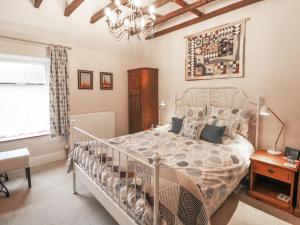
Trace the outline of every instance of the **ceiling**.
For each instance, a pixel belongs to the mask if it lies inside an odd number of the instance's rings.
[[[143,45],[143,41],[139,41],[134,38],[130,41],[126,40],[118,41],[109,33],[104,17],[91,23],[91,17],[112,2],[109,0],[77,0],[78,6],[71,12],[69,16],[65,16],[65,10],[73,0],[0,0],[0,35],[24,38],[55,43],[60,43],[68,45],[78,45],[93,48],[128,53],[137,53],[139,48]],[[161,19],[161,23],[156,25],[156,37],[184,27],[177,25],[190,20],[195,20],[190,25],[194,23],[201,22],[201,18],[208,19],[217,15],[210,13],[218,9],[239,2],[243,2],[250,5],[258,0],[183,0],[170,0],[142,0],[142,4],[146,10],[149,5],[154,4],[158,4],[159,8],[157,8],[158,20]],[[190,4],[197,2],[197,1],[206,3],[198,8],[194,8],[190,11],[186,11],[181,15],[174,16],[174,12],[179,11]],[[38,2],[42,3],[39,5],[34,5]],[[188,5],[183,7],[180,3]],[[211,14],[211,17],[205,17]]]
[[[94,24],[90,24],[90,17],[104,4],[104,0],[88,0],[84,2],[68,17],[63,16],[66,5],[64,0],[44,0],[39,8],[34,8],[33,4],[31,0],[0,0],[0,35],[22,38],[53,43],[61,43],[67,45],[74,45],[119,52],[128,53],[135,51],[142,45],[141,41],[134,40],[126,41],[128,40],[117,41],[111,35],[108,30],[105,20],[101,20]]]

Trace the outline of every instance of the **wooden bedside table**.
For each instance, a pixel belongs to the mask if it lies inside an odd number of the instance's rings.
[[[298,217],[300,217],[300,173],[299,171],[298,182],[298,186],[297,199],[296,206],[294,210],[294,215]]]
[[[289,212],[293,213],[293,198],[294,190],[295,176],[299,168],[299,163],[297,163],[295,168],[285,166],[284,163],[288,161],[284,159],[283,155],[277,156],[272,155],[268,154],[265,150],[257,150],[251,157],[251,175],[249,195],[255,198],[263,201],[270,204]],[[278,194],[282,193],[290,197],[289,202],[277,199]]]

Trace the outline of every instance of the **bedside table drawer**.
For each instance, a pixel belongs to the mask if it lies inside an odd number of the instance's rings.
[[[258,162],[254,162],[253,164],[253,168],[254,172],[265,176],[269,177],[285,182],[290,183],[292,180],[292,174],[291,172],[274,166]]]

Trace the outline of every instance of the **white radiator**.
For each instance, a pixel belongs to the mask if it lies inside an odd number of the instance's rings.
[[[71,125],[73,125],[85,131],[98,138],[111,138],[115,137],[115,112],[113,111],[104,111],[106,112],[89,113],[85,114],[81,114],[71,115],[70,117],[71,121]]]

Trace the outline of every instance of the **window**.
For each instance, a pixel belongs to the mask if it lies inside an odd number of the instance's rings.
[[[0,141],[11,139],[15,139],[23,137],[37,136],[39,134],[44,134],[49,133],[50,128],[49,107],[49,60],[40,58],[31,58],[19,56],[0,55]]]

